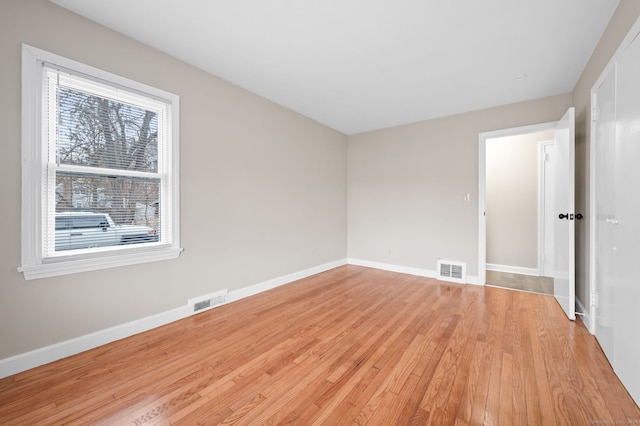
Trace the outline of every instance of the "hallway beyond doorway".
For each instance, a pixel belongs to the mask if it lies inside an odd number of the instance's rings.
[[[491,285],[506,288],[544,294],[553,295],[553,278],[540,276],[534,276],[511,273],[500,272],[487,270],[486,275],[486,281],[487,285]]]

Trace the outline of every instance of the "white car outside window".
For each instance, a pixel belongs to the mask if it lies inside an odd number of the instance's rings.
[[[58,212],[55,216],[55,250],[59,251],[92,248],[128,244],[138,244],[159,241],[158,235],[153,228],[135,225],[116,225],[109,214],[90,212]]]

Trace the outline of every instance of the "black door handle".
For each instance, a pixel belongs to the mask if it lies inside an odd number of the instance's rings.
[[[574,214],[561,214],[563,213],[559,214],[559,219],[565,219],[574,220]],[[583,215],[579,213],[577,214],[575,214],[575,219],[579,220],[583,219]]]

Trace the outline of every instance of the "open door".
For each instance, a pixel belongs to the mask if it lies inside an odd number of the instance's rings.
[[[569,319],[575,320],[575,222],[577,218],[574,209],[575,161],[574,157],[575,147],[575,111],[572,106],[565,114],[555,127],[555,136],[556,156],[554,164],[555,186],[554,203],[556,215],[554,230],[554,296],[567,315]]]

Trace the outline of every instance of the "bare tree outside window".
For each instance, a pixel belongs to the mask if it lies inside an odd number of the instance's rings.
[[[102,174],[64,171],[58,171],[56,175],[56,211],[83,210],[108,213],[117,224],[133,224],[150,226],[159,231],[158,207],[160,202],[160,178],[140,178],[118,175],[117,170],[157,173],[158,161],[158,117],[156,112],[69,88],[58,86],[57,91],[57,163],[61,165],[81,166],[102,169]],[[113,170],[113,175],[107,172]]]

